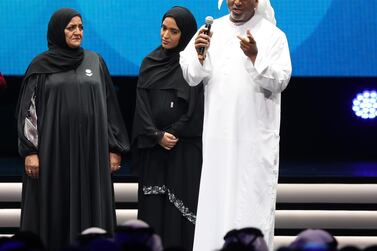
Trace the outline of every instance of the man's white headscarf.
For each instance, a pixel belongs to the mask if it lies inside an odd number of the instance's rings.
[[[276,21],[274,13],[274,9],[273,9],[269,0],[258,0],[258,6],[255,12],[261,15],[266,19],[275,25],[276,25]],[[221,7],[223,0],[218,0],[218,10]]]

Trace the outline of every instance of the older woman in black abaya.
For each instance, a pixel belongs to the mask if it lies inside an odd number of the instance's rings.
[[[59,9],[51,18],[48,27],[48,50],[34,58],[26,73],[21,90],[18,107],[18,122],[19,152],[25,159],[25,174],[23,182],[21,224],[21,230],[29,230],[40,235],[49,250],[57,250],[68,244],[83,230],[89,227],[101,227],[112,233],[116,224],[113,190],[111,173],[120,168],[121,154],[129,148],[127,133],[120,112],[110,76],[103,59],[96,53],[82,49],[83,26],[81,16],[77,11],[70,9]]]
[[[148,223],[162,238],[165,247],[174,246],[182,246],[191,251],[196,217],[196,208],[202,160],[202,144],[201,140],[203,116],[203,88],[200,86],[191,88],[183,78],[179,62],[179,53],[187,44],[196,31],[196,22],[190,11],[182,7],[173,7],[163,17],[161,31],[162,44],[145,58],[141,66],[137,90],[137,98],[133,132],[133,140],[136,150],[134,165],[139,174],[139,206],[138,217]]]

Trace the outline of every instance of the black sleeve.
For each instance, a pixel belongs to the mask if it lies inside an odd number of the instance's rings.
[[[22,158],[32,154],[38,154],[38,147],[34,145],[31,141],[28,140],[24,133],[25,122],[28,115],[29,110],[31,103],[32,98],[35,93],[37,100],[38,98],[37,92],[38,81],[41,81],[41,75],[33,75],[23,81],[20,91],[18,101],[17,109],[16,113],[17,119],[18,146],[18,151]]]
[[[106,86],[106,99],[108,118],[108,130],[109,146],[110,152],[119,153],[124,153],[130,149],[130,145],[127,132],[120,109],[116,93],[107,67],[102,57],[98,57],[100,58],[100,65],[102,73],[102,81],[104,81]]]
[[[190,117],[189,110],[188,112],[184,114],[180,117],[178,121],[174,122],[170,127],[166,129],[166,131],[172,134],[176,137],[181,137],[184,133],[185,128],[190,119]]]
[[[190,97],[188,101],[188,108],[186,113],[185,113],[174,123],[165,131],[171,133],[177,137],[190,137],[201,136],[202,130],[203,119],[204,109],[204,90],[202,84],[191,88],[190,93]]]
[[[134,119],[133,128],[133,140],[139,148],[149,148],[155,146],[163,136],[164,132],[157,128],[155,124],[151,115],[150,103],[149,102],[147,90],[142,88],[137,88],[136,95],[136,103]],[[143,81],[140,77],[138,81]]]

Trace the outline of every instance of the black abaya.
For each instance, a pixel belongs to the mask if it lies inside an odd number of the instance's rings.
[[[174,7],[164,15],[163,20],[167,17],[173,17],[181,32],[179,43],[176,48],[166,49],[160,47],[151,52],[142,62],[137,89],[136,107],[133,130],[133,142],[135,152],[134,157],[134,166],[139,175],[139,195],[138,218],[147,222],[161,237],[165,247],[179,246],[192,250],[202,159],[202,148],[203,98],[203,86],[190,87],[183,77],[179,62],[179,53],[187,44],[196,31],[196,21],[192,15],[187,9],[180,7]],[[172,134],[179,140],[171,150],[166,150],[159,145],[159,141],[165,132]]]
[[[76,69],[50,74],[35,74],[29,77],[24,84],[20,107],[28,107],[31,98],[35,93],[38,128],[38,146],[31,144],[23,130],[27,114],[19,112],[18,124],[19,132],[19,149],[22,156],[34,153],[38,154],[40,171],[38,180],[34,180],[25,175],[23,180],[21,230],[29,230],[39,234],[50,250],[57,250],[73,241],[81,231],[89,227],[100,227],[112,233],[116,224],[113,188],[109,163],[109,152],[121,153],[129,149],[127,134],[118,105],[117,100],[108,71],[104,62],[97,54],[86,50],[84,59]]]
[[[152,90],[138,89],[136,112],[142,110],[141,105],[145,105],[144,109],[147,109],[156,127],[173,134],[180,139],[172,150],[166,150],[158,144],[158,139],[152,134],[140,135],[140,143],[136,138],[137,154],[135,165],[139,173],[139,204],[138,218],[143,220],[150,224],[161,237],[165,247],[176,246],[181,246],[191,251],[194,232],[202,159],[202,146],[201,135],[202,131],[203,99],[202,85],[196,88],[192,88],[190,102],[195,103],[192,116],[187,116],[188,103],[177,97],[174,90]]]

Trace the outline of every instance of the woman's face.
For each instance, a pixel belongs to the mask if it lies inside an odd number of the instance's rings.
[[[65,34],[66,44],[67,42],[68,47],[72,48],[76,48],[80,47],[82,42],[83,36],[83,26],[81,18],[78,16],[74,16],[76,17],[73,17],[64,30]]]
[[[166,17],[163,21],[161,28],[161,41],[162,47],[166,49],[170,49],[174,48],[178,46],[181,35],[181,32],[176,23],[173,17]]]

